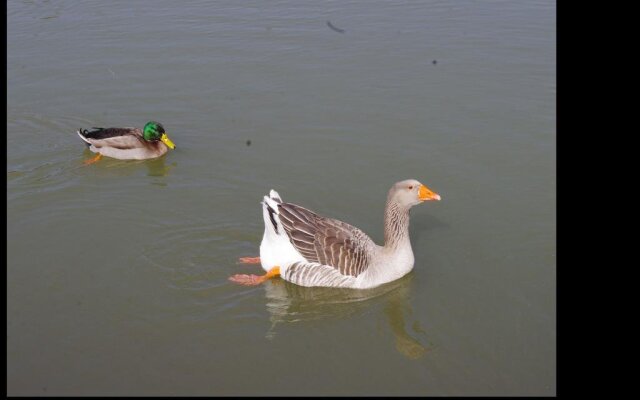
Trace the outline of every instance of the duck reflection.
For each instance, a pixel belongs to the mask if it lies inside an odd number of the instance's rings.
[[[428,350],[418,339],[407,332],[405,318],[413,313],[408,301],[412,277],[412,273],[402,279],[371,289],[359,290],[340,288],[304,287],[289,283],[281,279],[274,279],[267,282],[263,285],[267,299],[266,306],[270,316],[271,326],[266,334],[267,339],[272,339],[276,334],[277,327],[282,324],[302,322],[326,318],[342,318],[359,312],[364,309],[384,301],[382,312],[395,338],[395,346],[398,352],[411,359],[417,359],[425,355]],[[425,334],[418,321],[413,322],[413,330],[417,333]]]
[[[168,164],[165,163],[165,157],[161,157],[149,160],[145,160],[145,164],[148,170],[147,175],[156,177],[168,175],[169,171],[176,165],[175,162]]]
[[[160,177],[167,176],[172,168],[176,167],[176,162],[168,163],[164,160],[167,158],[163,156],[157,158],[146,160],[127,160],[109,159],[101,165],[111,169],[117,169],[120,173],[131,174],[140,169],[140,165],[144,165],[147,169],[147,176],[156,177]],[[94,154],[87,148],[82,155],[85,157],[90,156]],[[87,167],[84,165],[78,165],[77,168]]]

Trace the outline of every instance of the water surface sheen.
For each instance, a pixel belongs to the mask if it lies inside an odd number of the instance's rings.
[[[9,395],[550,395],[556,393],[555,127],[555,3],[550,1],[396,1],[390,2],[344,1],[81,1],[12,0],[8,4],[7,207],[8,223],[7,390]],[[237,287],[226,280],[232,273],[258,273],[258,268],[236,264],[238,256],[257,256],[263,229],[259,200],[273,187],[284,199],[357,226],[381,244],[384,198],[393,181],[417,178],[442,195],[443,201],[413,208],[410,231],[416,260],[414,271],[400,280],[366,292],[298,287],[277,279],[259,287]],[[82,126],[142,126],[149,119],[162,122],[178,149],[157,160],[131,162],[106,159],[88,167],[81,162],[92,156],[74,132]]]

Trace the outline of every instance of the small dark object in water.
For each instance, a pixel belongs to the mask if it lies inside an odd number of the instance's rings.
[[[247,140],[246,143],[247,146],[250,146],[251,144],[251,140]]]
[[[433,60],[432,62],[434,65],[437,64],[437,60]]]
[[[333,30],[339,33],[345,33],[345,30],[343,29],[338,28],[333,25],[330,21],[327,21],[327,25]]]

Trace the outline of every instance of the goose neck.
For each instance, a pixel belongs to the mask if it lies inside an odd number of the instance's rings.
[[[396,202],[391,200],[388,200],[385,208],[384,231],[385,248],[394,249],[399,247],[408,243],[410,246],[409,235],[409,208],[403,207]]]

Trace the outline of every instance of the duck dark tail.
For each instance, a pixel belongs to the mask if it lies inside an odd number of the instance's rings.
[[[88,148],[89,146],[90,148],[91,144],[86,138],[86,134],[88,133],[88,130],[80,128],[77,132],[78,136],[84,141]]]

